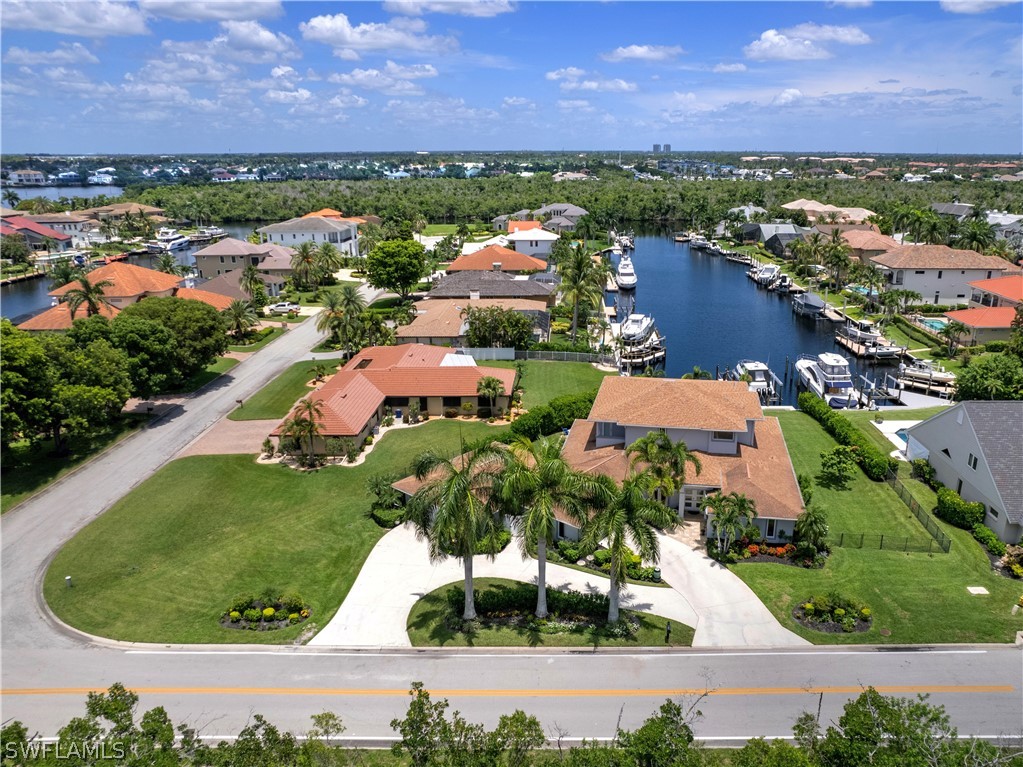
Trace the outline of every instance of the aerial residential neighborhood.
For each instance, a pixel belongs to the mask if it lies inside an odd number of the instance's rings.
[[[703,766],[1023,765],[1023,166],[1019,0],[893,3],[517,3],[492,0],[363,3],[4,0],[0,236],[0,750],[5,764],[258,764]]]

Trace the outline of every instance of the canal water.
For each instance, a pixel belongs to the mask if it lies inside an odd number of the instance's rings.
[[[62,197],[71,198],[76,197],[91,198],[103,195],[109,198],[116,198],[123,194],[123,188],[117,186],[95,185],[85,186],[58,186],[36,187],[12,187],[21,200],[26,200],[41,197],[48,200],[57,200]]]
[[[740,358],[765,362],[779,378],[784,380],[788,362],[790,384],[794,384],[794,371],[791,366],[801,354],[836,352],[850,358],[855,380],[857,373],[880,378],[893,366],[874,366],[855,359],[835,343],[834,336],[838,323],[816,321],[796,315],[791,308],[791,298],[761,288],[746,276],[747,267],[673,241],[671,235],[637,235],[632,259],[638,279],[634,294],[634,311],[653,316],[657,327],[666,340],[667,357],[664,369],[667,377],[679,377],[697,366],[713,374],[734,368]],[[796,393],[794,385],[785,387],[782,404],[794,404]],[[624,311],[629,295],[619,295],[620,311]]]

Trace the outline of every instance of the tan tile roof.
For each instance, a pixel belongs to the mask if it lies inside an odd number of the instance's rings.
[[[517,231],[521,231],[533,229],[542,229],[542,222],[538,221],[527,221],[509,220],[507,223],[507,232],[510,233]]]
[[[994,294],[1011,301],[1023,302],[1023,275],[1011,275],[987,280],[980,280],[969,283],[971,287],[986,292]]]
[[[891,237],[868,230],[855,230],[843,232],[842,236],[851,248],[861,250],[890,251],[899,247],[899,243]]]
[[[70,307],[66,302],[62,302],[18,325],[19,329],[34,331],[57,331],[70,329],[75,319],[83,319],[87,317],[86,309],[83,305],[79,307],[74,317],[71,316]],[[121,311],[116,307],[101,306],[99,314],[108,318],[112,318]]]
[[[1013,267],[1010,263],[998,257],[983,255],[971,250],[953,249],[947,245],[905,245],[894,248],[885,253],[871,258],[874,263],[892,269],[987,269],[1000,271]]]
[[[968,327],[979,328],[1009,328],[1016,315],[1015,307],[984,307],[945,312],[944,316],[951,320],[960,322]]]
[[[664,428],[685,428],[726,431],[746,431],[747,420],[763,418],[758,398],[743,382],[612,376],[603,379],[590,414],[590,420],[617,422],[624,425],[637,425]]]
[[[329,218],[337,218],[339,219],[345,217],[343,212],[328,208],[323,208],[321,210],[304,214],[302,218],[318,217]]]
[[[109,297],[122,298],[136,297],[148,293],[159,293],[175,288],[182,282],[180,277],[122,262],[113,262],[89,272],[84,277],[92,284],[103,281],[114,283],[104,289],[104,294]],[[62,296],[79,284],[76,280],[49,292],[51,296]]]
[[[219,311],[223,311],[229,307],[233,300],[229,297],[218,293],[192,288],[179,288],[174,295],[179,298],[199,301],[214,307]]]
[[[546,300],[509,299],[427,299],[416,304],[417,317],[408,325],[397,328],[396,332],[397,338],[456,338],[462,335],[463,320],[462,313],[468,307],[479,308],[497,307],[521,311],[546,311],[547,307]]]
[[[461,271],[492,271],[494,263],[501,263],[500,272],[518,272],[544,270],[548,267],[546,261],[526,255],[498,245],[492,245],[467,255],[460,256],[445,270],[449,273]]]
[[[427,483],[442,476],[443,468],[437,467],[422,480],[418,479],[414,474],[398,480],[391,484],[396,490],[411,496]],[[480,470],[498,471],[501,467],[499,456],[479,463]],[[464,453],[452,458],[453,465],[460,470],[463,466],[470,453]],[[530,460],[527,455],[526,460]]]

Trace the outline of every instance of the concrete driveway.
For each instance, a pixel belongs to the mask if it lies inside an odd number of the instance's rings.
[[[693,646],[716,647],[779,647],[802,646],[810,643],[781,627],[750,589],[732,573],[670,537],[661,536],[662,570],[671,588],[628,585],[622,595],[622,607],[654,613],[696,628]],[[424,595],[448,583],[461,582],[464,573],[460,561],[452,559],[430,564],[425,543],[417,540],[411,528],[399,527],[386,534],[372,551],[347,597],[330,622],[308,643],[313,646],[342,647],[411,647],[406,630],[407,618],[414,604]],[[536,561],[531,558],[523,560],[514,542],[491,562],[484,557],[476,557],[473,577],[496,577],[536,583]],[[548,562],[547,579],[550,588],[606,592],[609,580],[601,577]]]

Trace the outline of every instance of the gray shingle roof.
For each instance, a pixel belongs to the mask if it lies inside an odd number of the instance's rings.
[[[932,203],[930,208],[941,215],[947,215],[959,217],[967,216],[973,211],[974,207],[972,204],[956,203]]]
[[[966,401],[961,404],[968,416],[996,485],[1004,503],[1006,516],[1009,522],[1016,524],[1023,522],[1023,401]]]
[[[328,232],[341,232],[354,234],[356,227],[356,223],[340,221],[321,217],[304,217],[265,226],[256,231],[262,234]]]
[[[492,271],[464,271],[448,275],[432,288],[429,294],[431,298],[458,298],[469,297],[470,293],[478,291],[481,298],[520,298],[541,297],[545,299],[551,294],[551,287],[530,279],[516,279],[507,273]]]

